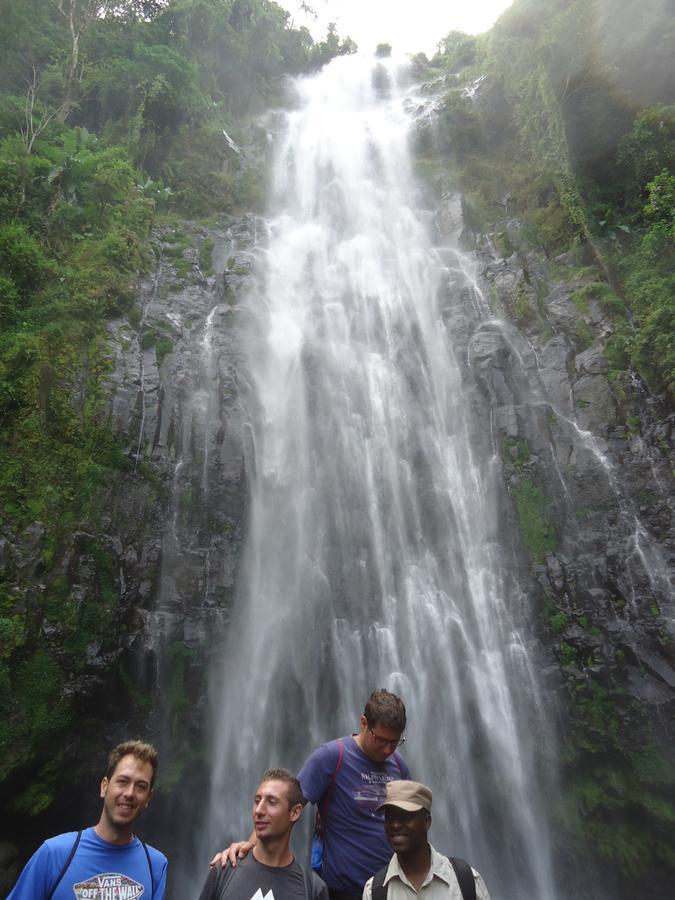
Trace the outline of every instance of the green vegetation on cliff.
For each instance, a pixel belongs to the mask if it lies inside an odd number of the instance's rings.
[[[32,790],[19,798],[16,808],[27,814],[40,812],[50,804],[56,768],[42,765],[72,721],[78,700],[68,686],[89,660],[117,650],[124,627],[111,559],[99,532],[100,496],[112,473],[131,467],[109,423],[107,322],[133,307],[137,277],[153,263],[148,247],[148,234],[158,212],[203,215],[258,208],[264,180],[256,160],[265,141],[254,125],[256,115],[283,98],[285,78],[355,49],[331,27],[324,41],[315,44],[307,30],[290,28],[287,13],[269,0],[130,0],[119,2],[72,0],[0,0],[0,709],[0,787],[18,767],[37,773]],[[65,555],[77,543],[78,558],[91,561],[91,589],[84,597],[75,592]],[[144,340],[155,347],[158,361],[172,348],[171,335],[148,330]],[[206,246],[201,265],[211,265]]]
[[[523,234],[533,246],[543,247],[551,258],[573,247],[584,261],[592,264],[621,300],[612,311],[616,331],[607,349],[614,372],[632,366],[653,390],[675,397],[675,240],[673,223],[675,186],[675,123],[673,55],[675,24],[665,0],[619,2],[539,0],[516,0],[490,32],[477,38],[454,32],[447,36],[426,70],[426,78],[445,79],[445,99],[435,143],[422,134],[418,150],[438,176],[449,165],[464,192],[466,221],[475,231],[494,230],[497,220],[515,216],[525,223]],[[432,163],[435,146],[443,156]]]

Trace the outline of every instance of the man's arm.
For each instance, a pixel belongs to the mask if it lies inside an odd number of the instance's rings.
[[[299,781],[306,801],[319,805],[326,791],[334,779],[340,757],[339,739],[323,745],[313,752],[303,765],[297,777]]]
[[[473,869],[476,891],[476,900],[490,900],[489,893],[480,873]]]
[[[44,842],[33,855],[28,862],[21,873],[19,878],[13,889],[8,896],[6,900],[45,900],[52,886],[52,879],[50,875],[53,869],[51,854],[47,846]],[[57,876],[58,872],[52,876],[54,881]]]
[[[316,872],[310,870],[312,881],[312,900],[329,900],[329,896],[328,889],[324,881],[318,876]]]
[[[199,897],[199,900],[217,900],[218,896],[218,884],[221,872],[221,870],[217,867],[210,870]]]
[[[164,900],[166,887],[166,875],[168,862],[162,854],[162,862],[160,876],[153,893],[152,900]]]

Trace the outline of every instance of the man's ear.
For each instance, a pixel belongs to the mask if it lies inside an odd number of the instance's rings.
[[[425,824],[427,833],[430,829],[432,822],[432,818],[430,812],[425,818]]]
[[[297,804],[290,808],[290,818],[293,823],[297,822],[301,815],[304,807],[303,804]]]
[[[362,731],[368,728],[368,722],[364,714],[363,716],[363,713],[360,717],[359,724]]]
[[[107,777],[103,777],[101,781],[100,790],[100,797],[105,798],[107,792],[107,788],[109,784]]]

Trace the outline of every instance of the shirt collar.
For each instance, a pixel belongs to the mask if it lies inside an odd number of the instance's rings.
[[[432,881],[433,877],[437,877],[449,885],[453,884],[454,877],[452,867],[447,857],[437,852],[433,846],[429,844],[431,854],[430,869],[421,887],[423,887]],[[384,882],[385,886],[393,877],[397,877],[408,886],[412,887],[407,877],[400,866],[397,855],[395,853],[388,866]]]

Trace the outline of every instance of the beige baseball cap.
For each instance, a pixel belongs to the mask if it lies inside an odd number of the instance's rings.
[[[431,813],[432,801],[432,791],[426,786],[417,782],[406,780],[395,780],[387,783],[385,800],[379,805],[378,811],[387,806],[395,806],[407,811],[418,811],[424,808]]]

